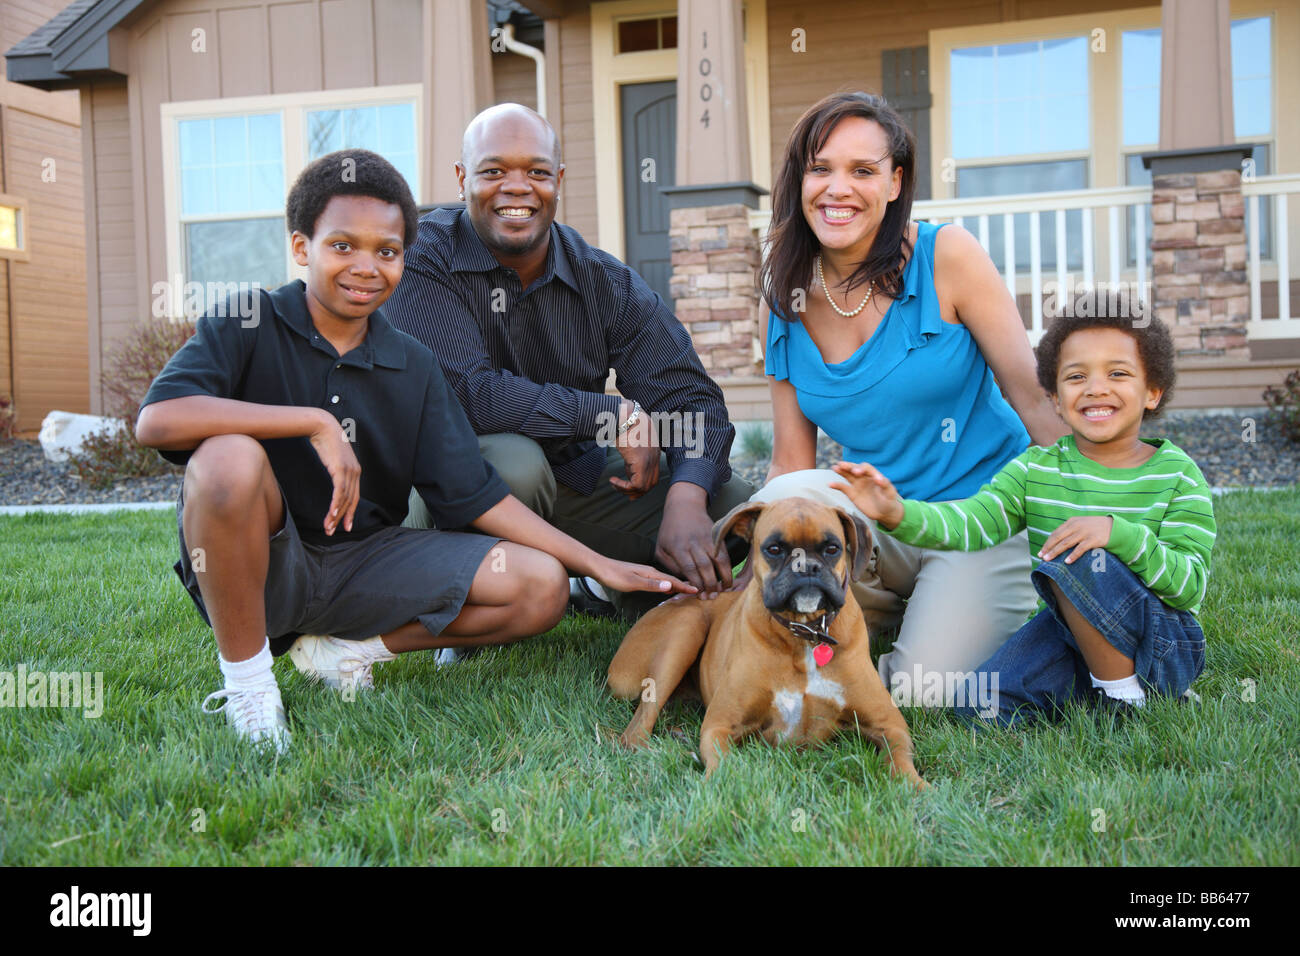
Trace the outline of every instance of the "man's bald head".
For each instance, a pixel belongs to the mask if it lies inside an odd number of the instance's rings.
[[[504,103],[487,108],[474,117],[466,129],[462,140],[461,163],[467,169],[471,169],[478,158],[486,152],[494,152],[496,143],[502,136],[513,138],[528,130],[536,133],[553,163],[558,166],[561,162],[560,147],[558,136],[549,122],[536,111],[518,103]]]

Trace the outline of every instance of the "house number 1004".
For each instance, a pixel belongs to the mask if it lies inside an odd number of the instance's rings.
[[[702,103],[708,103],[712,98],[713,90],[710,82],[706,79],[701,84],[699,96]],[[699,72],[702,77],[708,77],[711,73],[711,62],[707,56],[701,56],[698,66]],[[700,122],[705,128],[709,128],[709,111],[706,105],[700,117]],[[702,36],[702,49],[707,50],[707,31],[703,31]]]

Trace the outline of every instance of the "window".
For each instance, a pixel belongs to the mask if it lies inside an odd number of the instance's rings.
[[[24,206],[8,197],[0,195],[0,257],[10,257],[5,254],[25,253],[25,237]]]
[[[951,50],[950,58],[952,148],[956,166],[957,196],[968,197],[1079,189],[1089,186],[1090,115],[1088,43],[1084,36]],[[1024,213],[1013,219],[1017,264],[1029,262],[1030,214]],[[989,220],[989,253],[1000,270],[1005,268],[1003,219],[999,216]],[[1040,222],[1044,269],[1055,269],[1057,256],[1054,223]],[[1082,250],[1082,214],[1072,210],[1066,216],[1067,248]],[[1074,253],[1066,267],[1081,268],[1081,252]]]
[[[1271,17],[1234,20],[1230,26],[1233,97],[1234,133],[1237,140],[1257,143],[1254,154],[1256,176],[1271,173],[1272,137],[1272,94]],[[1151,172],[1143,167],[1140,154],[1158,149],[1161,58],[1161,29],[1122,32],[1122,121],[1127,185],[1151,185]],[[1272,204],[1261,204],[1260,225],[1260,253],[1263,258],[1271,258],[1272,240]],[[1133,209],[1128,210],[1128,263],[1135,264]],[[1251,224],[1247,208],[1247,231]],[[1147,235],[1151,235],[1149,212]]]
[[[167,156],[168,274],[202,284],[213,294],[222,294],[229,283],[254,283],[273,289],[302,271],[292,262],[284,215],[287,192],[306,164],[334,150],[363,147],[386,157],[406,179],[419,202],[419,86],[403,86],[376,90],[332,91],[285,96],[230,99],[200,104],[165,104],[163,110]]]
[[[285,194],[281,118],[279,114],[256,114],[181,121],[177,124],[184,268],[187,280],[206,284],[233,281],[256,282],[265,288],[274,288],[287,280],[287,266],[283,250],[285,231],[283,212]]]
[[[651,50],[673,49],[677,48],[677,17],[673,16],[621,20],[617,24],[617,52],[621,54]]]
[[[344,109],[314,110],[307,112],[308,161],[314,160],[333,151],[349,148],[368,148],[385,157],[406,179],[414,195],[418,195],[417,156],[415,136],[415,107],[412,103]]]

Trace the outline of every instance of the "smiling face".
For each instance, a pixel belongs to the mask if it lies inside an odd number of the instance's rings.
[[[554,133],[541,118],[521,107],[509,106],[491,109],[475,119],[466,134],[461,163],[457,163],[457,174],[467,205],[467,213],[479,237],[502,263],[544,253],[550,227],[555,217],[564,168],[557,160]]]
[[[392,294],[402,276],[404,249],[403,238],[405,223],[401,207],[377,198],[353,195],[340,195],[332,198],[318,217],[312,238],[297,230],[291,236],[294,261],[309,269],[306,293],[310,315],[319,323],[349,323],[364,319]]]
[[[846,118],[835,126],[823,147],[814,154],[802,179],[802,205],[805,218],[823,249],[841,251],[854,262],[865,259],[884,217],[888,203],[899,196],[902,185],[902,169],[892,164],[887,133],[878,122],[855,116]]]
[[[1060,347],[1054,399],[1058,412],[1074,432],[1076,443],[1082,452],[1090,457],[1117,458],[1131,453],[1139,447],[1139,434],[1144,410],[1158,407],[1162,391],[1148,386],[1135,337],[1115,328],[1089,328],[1070,333]]]

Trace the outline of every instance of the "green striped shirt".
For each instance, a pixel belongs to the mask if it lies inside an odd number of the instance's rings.
[[[972,498],[943,503],[904,500],[904,518],[891,534],[908,543],[927,548],[970,551],[994,546],[1027,528],[1033,562],[1049,535],[1070,516],[1111,516],[1114,523],[1105,549],[1122,560],[1156,595],[1173,608],[1197,613],[1204,598],[1216,529],[1210,492],[1201,471],[1188,455],[1167,439],[1158,443],[1156,453],[1141,467],[1108,469],[1079,453],[1071,434],[1049,447],[1034,446],[1007,464]]]

